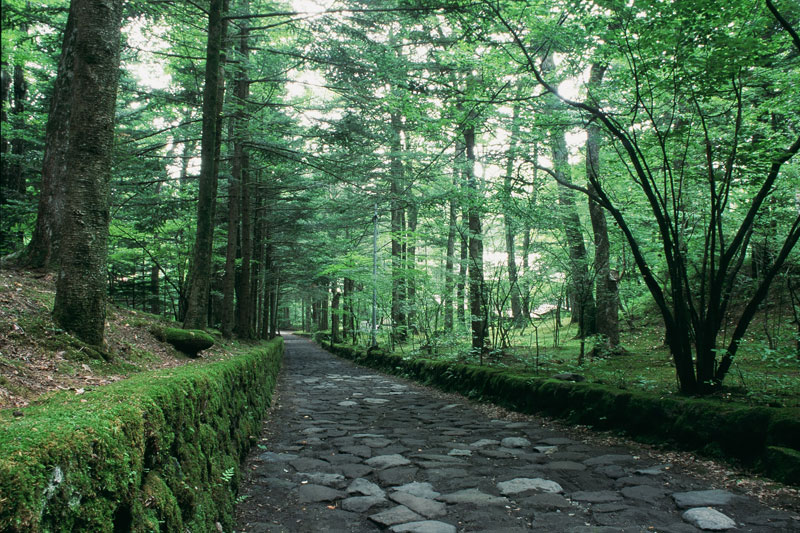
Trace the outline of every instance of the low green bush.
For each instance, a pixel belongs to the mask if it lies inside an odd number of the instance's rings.
[[[217,525],[231,531],[240,464],[259,433],[262,419],[268,407],[283,353],[283,342],[280,338],[255,348],[246,354],[224,360],[146,373],[79,395],[64,392],[20,412],[0,411],[0,530],[13,532],[104,531],[217,531]]]
[[[800,408],[751,407],[711,400],[682,397],[669,397],[645,392],[622,390],[606,385],[562,381],[509,372],[500,369],[418,358],[407,358],[373,349],[367,351],[347,345],[335,345],[332,349],[334,353],[366,366],[408,377],[450,392],[456,392],[475,399],[484,400],[524,413],[542,413],[600,429],[622,430],[634,438],[645,442],[664,443],[680,448],[693,450],[759,470],[782,482],[800,485]]]

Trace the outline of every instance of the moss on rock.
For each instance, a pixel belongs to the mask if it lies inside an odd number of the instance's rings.
[[[0,495],[0,531],[18,532],[105,531],[214,531],[218,522],[230,530],[239,462],[254,441],[253,436],[268,407],[283,352],[280,338],[240,356],[206,364],[191,365],[142,374],[80,395],[61,393],[42,403],[25,408],[22,418],[0,410]]]
[[[196,357],[199,352],[214,345],[215,342],[213,337],[207,333],[201,330],[186,330],[178,328],[165,328],[163,331],[163,337],[164,341],[172,345],[178,350],[192,357]]]

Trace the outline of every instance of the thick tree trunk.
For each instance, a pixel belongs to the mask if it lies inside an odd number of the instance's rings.
[[[469,295],[471,319],[472,347],[474,352],[482,355],[485,349],[486,333],[486,312],[483,271],[483,241],[480,212],[480,204],[477,184],[474,172],[475,156],[475,127],[471,125],[464,130],[464,136],[467,162],[465,171],[470,192],[468,215],[469,239]]]
[[[212,263],[214,220],[214,215],[217,192],[217,162],[216,151],[218,136],[218,118],[220,114],[220,90],[223,85],[221,66],[222,47],[225,24],[223,17],[224,0],[211,0],[209,8],[209,17],[205,80],[203,92],[203,113],[201,143],[201,163],[197,212],[197,226],[190,273],[184,327],[188,329],[204,329],[207,325],[207,319]]]
[[[70,9],[76,28],[74,67],[67,160],[66,205],[62,229],[63,250],[57,282],[53,317],[58,325],[91,345],[103,345],[107,290],[107,242],[109,223],[109,183],[111,175],[116,97],[120,59],[120,30],[123,0],[73,0]]]
[[[74,75],[76,28],[74,17],[70,11],[63,36],[62,47],[52,94],[50,98],[49,111],[45,133],[45,144],[36,225],[31,239],[21,259],[21,263],[31,268],[49,269],[58,265],[61,235],[61,225],[65,208],[65,184],[67,177],[67,162],[66,156],[69,143],[69,133],[71,108],[70,104]]]

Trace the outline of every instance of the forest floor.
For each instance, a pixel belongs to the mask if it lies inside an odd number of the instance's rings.
[[[51,313],[55,291],[55,274],[9,270],[1,270],[0,275],[0,409],[23,407],[40,397],[66,390],[79,394],[96,387],[124,379],[138,372],[181,365],[196,361],[176,351],[171,345],[157,340],[149,330],[153,325],[166,323],[154,315],[109,305],[105,332],[106,344],[102,352],[94,350],[58,328],[52,320]],[[228,356],[236,349],[234,345],[217,344],[204,352],[199,360]]]

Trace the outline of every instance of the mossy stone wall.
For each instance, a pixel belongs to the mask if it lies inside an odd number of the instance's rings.
[[[363,365],[411,378],[447,391],[490,402],[524,413],[541,413],[601,429],[621,430],[636,439],[647,442],[665,443],[678,448],[699,451],[707,455],[732,461],[764,473],[786,483],[800,485],[800,409],[792,408],[747,407],[720,401],[678,397],[665,397],[638,391],[625,391],[598,384],[568,382],[518,374],[503,370],[444,361],[405,357],[376,350],[367,351],[347,345],[336,345],[331,348],[334,353]]]
[[[279,338],[239,356],[216,362],[194,364],[140,375],[83,394],[61,393],[42,403],[22,410],[24,416],[16,418],[10,410],[0,411],[0,531],[23,532],[102,531],[216,531],[218,522],[227,532],[233,529],[233,508],[240,475],[239,466],[259,434],[262,420],[268,407],[283,354],[283,341]]]

